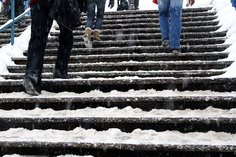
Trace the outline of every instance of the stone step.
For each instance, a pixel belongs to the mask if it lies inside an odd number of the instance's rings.
[[[16,33],[20,33],[24,31],[26,28],[18,28],[16,26],[14,32]],[[1,34],[4,33],[11,33],[11,28],[7,28],[1,32]]]
[[[30,96],[25,93],[22,84],[22,78],[24,74],[26,58],[12,58],[17,65],[8,67],[10,74],[1,76],[0,83],[0,149],[0,156],[7,154],[15,154],[39,156],[57,156],[61,154],[92,155],[96,157],[131,157],[202,156],[234,156],[236,145],[236,119],[235,115],[236,101],[236,78],[220,78],[216,76],[224,73],[226,67],[230,66],[233,62],[220,60],[228,57],[228,52],[223,52],[230,46],[225,44],[226,32],[217,32],[220,27],[216,12],[208,8],[192,8],[183,10],[183,30],[181,34],[181,54],[171,54],[169,49],[161,47],[161,36],[159,26],[158,11],[131,11],[109,12],[105,13],[104,26],[101,32],[102,42],[94,42],[92,49],[84,48],[82,37],[84,33],[84,24],[87,16],[82,13],[82,21],[83,25],[74,31],[74,47],[69,66],[69,73],[70,79],[52,79],[52,73],[56,59],[58,32],[51,32],[45,55],[44,72],[42,76],[42,94],[38,96]],[[1,38],[7,38],[6,33]],[[23,54],[27,55],[27,51]]]
[[[169,110],[153,110],[148,112],[135,108],[127,107],[123,109],[113,108],[89,108],[74,110],[67,110],[55,111],[51,109],[47,109],[21,110],[8,110],[10,111],[1,110],[0,122],[0,131],[4,131],[12,128],[39,129],[45,130],[48,129],[72,130],[78,127],[82,127],[86,129],[94,129],[98,131],[107,130],[110,128],[117,128],[124,132],[131,132],[137,128],[144,130],[167,131],[165,130],[174,131],[179,131],[183,133],[192,132],[206,132],[209,130],[219,132],[232,133],[236,133],[236,116],[235,118],[236,111],[235,109],[229,110],[223,110],[210,107],[203,110],[177,110],[173,111]]]
[[[88,55],[95,54],[93,55],[108,54],[114,54],[141,53],[171,53],[171,52],[168,48],[164,48],[161,46],[137,46],[139,47],[131,46],[133,47],[127,46],[129,47],[119,47],[99,48],[91,48],[93,49],[87,48],[73,48],[72,50],[72,54],[75,55]],[[197,53],[216,52],[221,52],[227,49],[230,45],[228,45],[224,44],[224,45],[186,45],[181,46],[181,49],[182,53],[199,52]],[[45,55],[53,56],[56,55],[58,49],[46,48],[45,53]],[[24,55],[27,55],[27,51],[26,52],[25,50]]]
[[[8,19],[4,19],[0,18],[0,25],[2,25],[6,23],[7,21],[8,23]],[[29,24],[31,23],[31,18],[29,17],[27,18],[26,19],[26,23]],[[19,21],[15,22],[17,25],[18,22]]]
[[[130,19],[135,19],[150,18],[148,19],[153,18],[157,18],[160,16],[156,13],[146,14],[132,14],[128,15],[124,13],[123,15],[118,15],[120,14],[114,15],[106,15],[105,13],[104,18],[105,22],[107,20],[115,20],[113,21],[117,20]],[[217,16],[208,14],[209,15],[202,14],[199,16],[196,14],[191,14],[193,15],[187,14],[185,16],[184,14],[181,20],[184,22],[189,21],[208,21],[217,19]],[[83,21],[84,21],[88,18],[86,16],[82,16],[81,19]]]
[[[11,42],[11,39],[9,38],[5,38],[7,39],[0,39],[0,44],[7,44]]]
[[[101,34],[106,35],[111,35],[126,34],[143,33],[159,33],[161,32],[159,27],[156,27],[148,28],[144,26],[146,25],[142,26],[146,28],[139,28],[139,26],[135,27],[130,27],[126,28],[120,27],[121,28],[116,28],[115,29],[116,25],[110,27],[115,27],[111,29],[111,28],[106,29],[106,28],[101,30]],[[192,32],[211,32],[216,31],[222,26],[199,26],[197,27],[183,27],[182,33]],[[81,27],[75,30],[74,29],[74,34],[79,35],[85,34],[84,33],[84,29],[85,28]],[[59,29],[58,27],[57,29]]]
[[[129,23],[114,24],[116,23],[109,24],[105,24],[102,26],[102,30],[113,29],[117,29],[134,28],[159,28],[160,26],[160,24],[156,22],[152,19],[152,21],[142,22],[143,21],[139,22]],[[193,27],[208,27],[206,28],[213,27],[211,28],[215,30],[214,27],[216,27],[218,23],[217,21],[213,22],[212,21],[208,22],[208,21],[204,23],[201,21],[199,22],[195,22],[197,23],[191,22],[187,22],[183,23],[183,30],[192,30],[189,28]],[[75,31],[79,30],[83,30],[85,29],[85,25],[86,24],[82,23],[85,24],[80,27],[75,29]],[[56,30],[59,30],[58,26],[57,28],[56,26]],[[202,28],[200,28],[200,31],[203,31]],[[111,22],[113,22],[112,20]]]
[[[135,76],[143,78],[146,77],[173,77],[177,78],[184,77],[207,77],[219,75],[225,73],[225,70],[183,70],[179,71],[169,70],[171,71],[166,70],[164,71],[103,71],[95,72],[97,71],[79,72],[69,72],[68,75],[71,79],[74,78],[95,78],[99,77],[106,78],[125,77],[125,76],[129,77],[133,77]],[[0,75],[5,79],[22,79],[24,74],[22,73],[10,73],[12,74],[4,75]],[[42,75],[42,79],[43,78],[49,79],[52,78],[52,73],[43,73]]]
[[[4,16],[2,15],[4,14],[0,14],[0,19],[3,20],[9,20]],[[25,17],[27,20],[31,18],[30,15],[25,15]],[[213,13],[212,11],[211,13]]]
[[[211,9],[213,8],[184,8],[182,12],[182,16],[186,17],[187,16],[208,16],[215,15],[218,13],[215,11]],[[155,15],[159,16],[159,11],[157,10],[128,10],[124,11],[109,12],[105,12],[104,16],[113,16],[122,15],[126,16],[135,15],[152,14],[157,14]],[[82,12],[81,17],[85,17],[86,15],[87,14],[83,13]]]
[[[131,61],[127,62],[120,62],[114,63],[116,62],[104,63],[105,62],[97,63],[85,63],[69,64],[68,66],[68,70],[69,72],[88,71],[114,71],[112,70],[119,71],[125,71],[154,70],[205,70],[218,69],[222,69],[230,66],[233,62],[234,61],[154,61],[140,62]],[[7,67],[10,73],[23,73],[25,70],[26,66],[24,65],[18,65],[14,66],[9,66]],[[43,72],[50,72],[54,69],[54,65],[50,64],[44,64],[43,68]]]
[[[136,24],[137,26],[143,24],[156,24],[159,28],[159,18],[157,17],[153,17],[155,18],[145,18],[123,19],[108,20],[104,19],[103,22],[103,28],[106,27],[108,27],[112,25],[125,25],[125,26],[129,24],[129,25],[133,25]],[[219,21],[213,20],[215,21],[210,20],[216,17],[209,17],[205,19],[203,20],[205,21],[197,21],[201,19],[194,18],[190,20],[189,18],[183,18],[182,23],[182,24],[184,27],[199,26],[214,26],[219,24]],[[83,28],[86,23],[86,19],[85,19],[83,20],[82,21],[82,26]]]
[[[191,153],[195,155],[199,153],[217,153],[223,152],[234,153],[235,147],[235,141],[236,139],[235,134],[231,134],[227,133],[210,131],[205,133],[201,132],[186,133],[182,133],[175,131],[156,132],[151,130],[143,130],[137,129],[130,133],[123,132],[118,129],[110,129],[106,131],[86,130],[81,128],[77,128],[71,131],[57,130],[29,130],[21,128],[16,129],[11,129],[7,131],[0,132],[0,146],[3,152],[7,153],[11,150],[11,153],[25,152],[24,150],[28,149],[28,153],[36,153],[38,149],[41,152],[49,153],[54,156],[58,153],[63,154],[67,152],[79,153],[88,153],[92,155],[112,156],[116,157],[120,156],[135,156],[135,154],[139,156],[149,156],[150,152],[154,156],[162,151],[166,151],[169,153],[180,152],[176,154],[181,154],[185,156],[184,152]],[[43,155],[49,155],[48,153]]]
[[[17,32],[23,32],[20,30],[23,30],[27,28],[30,24],[31,23],[26,23],[26,25],[21,27],[18,27],[18,23],[15,23],[14,26],[14,31]],[[8,27],[4,30],[0,33],[2,33],[2,32],[6,33],[10,33],[11,31],[11,26]],[[1,27],[1,23],[0,25]]]
[[[29,110],[38,108],[43,109],[64,110],[68,110],[68,112],[71,110],[84,109],[88,107],[95,108],[103,107],[108,108],[115,107],[121,109],[125,108],[129,106],[133,108],[137,108],[141,109],[145,111],[150,111],[154,109],[158,109],[181,110],[189,109],[196,110],[204,110],[210,106],[216,108],[227,110],[234,109],[236,106],[236,96],[235,92],[214,92],[209,90],[205,91],[182,91],[170,90],[158,91],[151,88],[147,90],[141,90],[135,91],[132,89],[126,92],[118,91],[104,92],[97,90],[92,90],[87,93],[83,93],[63,92],[63,95],[60,93],[42,91],[42,95],[37,97],[33,97],[29,96],[22,91],[14,93],[14,98],[11,93],[4,93],[0,94],[1,97],[0,102],[0,108],[4,110],[22,109]]]
[[[183,12],[183,15],[188,15],[192,16],[193,15],[200,14],[204,16],[208,15],[209,14],[214,14],[218,13],[214,11],[212,7],[206,7],[202,8],[184,8],[182,12]],[[158,13],[158,10],[126,10],[128,11],[123,11],[109,12],[105,12],[105,15],[119,15],[121,14],[126,15],[143,14],[147,14]],[[85,15],[83,12],[82,15]]]
[[[142,40],[161,39],[161,33],[136,33],[134,34],[125,34],[109,35],[105,35],[101,34],[101,38],[104,40],[117,40],[115,41],[124,40],[135,40],[133,39]],[[181,35],[181,39],[193,39],[212,38],[219,38],[224,37],[226,36],[226,32],[215,32],[203,33],[200,32],[196,33],[182,33]],[[49,38],[49,42],[52,41],[56,40],[57,41],[59,33],[60,32],[52,32],[50,33],[51,37]],[[74,32],[74,41],[81,41],[82,39],[82,35],[76,34],[76,32]]]
[[[10,33],[5,33],[1,32],[0,34],[0,38],[1,38],[0,42],[4,42],[2,41],[9,39],[10,41],[11,35]],[[20,36],[22,32],[18,32],[20,33],[14,33],[15,38],[16,37]]]
[[[11,28],[9,27],[7,28],[1,32],[0,33],[0,47],[4,46],[5,44],[9,44],[11,41]],[[17,37],[21,35],[21,33],[28,27],[19,28],[17,27],[17,23],[15,23],[14,36]],[[0,19],[0,25],[2,25],[8,21],[9,20],[3,19],[1,16]],[[27,25],[30,25],[30,20],[27,20]]]
[[[133,89],[135,90],[154,89],[159,91],[164,90],[174,90],[176,89],[181,91],[188,90],[192,91],[195,90],[209,90],[223,92],[228,92],[235,91],[236,87],[236,79],[224,78],[199,78],[201,77],[193,78],[155,78],[149,77],[151,78],[123,77],[116,78],[99,78],[81,79],[82,78],[75,79],[42,79],[42,89],[51,92],[64,92],[64,91],[80,93],[83,92],[87,92],[98,89],[104,92],[109,92],[113,90],[126,91]],[[0,83],[0,89],[1,93],[5,93],[18,92],[24,91],[22,84],[22,80],[2,80]]]
[[[20,30],[24,30],[32,23],[28,22],[27,22],[25,26],[19,27],[18,28],[18,23],[17,21],[14,25],[14,31],[17,32],[23,32]],[[2,31],[1,34],[2,32],[6,33],[10,33],[11,31],[11,26],[9,26],[9,27]],[[0,26],[4,24],[6,24],[4,23],[2,24],[0,24]]]
[[[179,54],[169,53],[144,53],[136,54],[138,53],[128,54],[110,54],[92,55],[94,54],[86,55],[79,55],[75,56],[72,54],[69,61],[71,63],[85,63],[106,62],[112,62],[133,61],[195,61],[199,60],[204,61],[212,61],[227,58],[229,53],[225,52],[219,52],[221,53],[215,52],[197,53],[193,53],[189,52],[191,53],[183,53]],[[54,61],[55,63],[57,57],[55,56],[48,56],[48,55],[44,57],[44,64],[54,64]],[[11,59],[18,65],[25,65],[26,63],[27,58],[25,57],[19,57]]]
[[[126,40],[110,41],[112,40],[106,41],[94,41],[93,44],[93,48],[112,47],[119,47],[138,46],[160,46],[162,42],[161,39],[145,40],[136,40],[132,39],[130,40]],[[204,39],[182,39],[181,41],[181,45],[205,45],[218,44],[222,44],[225,42],[225,38],[206,38]],[[74,48],[79,48],[84,47],[84,42],[82,38],[81,40],[77,41],[74,42]],[[58,47],[58,42],[52,42],[52,41],[47,44],[47,48],[53,48]],[[103,40],[102,36],[101,39]]]

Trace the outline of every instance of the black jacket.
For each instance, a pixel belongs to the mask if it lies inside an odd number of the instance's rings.
[[[77,0],[79,5],[79,7],[81,11],[82,12],[86,13],[87,11],[87,0]]]
[[[81,12],[86,12],[87,10],[87,0],[54,0],[50,11],[49,16],[58,22],[58,23],[67,28],[70,30],[72,30],[76,27],[80,26],[81,25],[81,21],[80,18]],[[31,0],[30,3],[30,5],[35,2],[39,1],[41,0]]]
[[[67,28],[71,30],[72,30],[76,27],[79,27],[81,24],[80,16],[81,14],[81,10],[83,10],[84,5],[82,1],[80,0],[54,0],[53,5],[49,14],[49,16],[56,20],[58,23]]]

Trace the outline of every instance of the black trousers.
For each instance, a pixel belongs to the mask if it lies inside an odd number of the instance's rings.
[[[34,2],[31,7],[31,38],[29,43],[26,70],[25,76],[28,77],[33,78],[36,83],[36,84],[40,84],[41,80],[41,75],[43,66],[43,62],[47,40],[48,35],[52,25],[53,19],[51,19],[48,15],[50,11],[50,9],[52,5],[52,1],[45,0],[41,0],[38,2]],[[59,45],[57,53],[57,58],[55,66],[56,70],[64,71],[66,74],[68,70],[68,62],[70,57],[73,44],[73,32],[67,29],[60,25],[59,24],[60,30],[59,41]]]

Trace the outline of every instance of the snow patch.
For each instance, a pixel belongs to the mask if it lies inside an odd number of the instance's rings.
[[[55,130],[51,129],[47,130],[29,130],[21,128],[13,129],[8,129],[10,130],[0,132],[0,141],[9,142],[27,142],[27,143],[32,141],[36,142],[53,143],[57,143],[62,141],[69,144],[73,143],[75,144],[86,143],[114,145],[119,144],[126,144],[141,145],[139,144],[148,145],[178,145],[178,149],[182,146],[190,145],[195,146],[200,146],[204,145],[220,147],[227,146],[236,146],[236,135],[227,133],[210,131],[205,133],[196,132],[188,133],[182,133],[178,131],[171,131],[157,132],[153,130],[143,130],[137,129],[130,133],[123,132],[119,129],[110,129],[106,131],[98,131],[91,129],[86,130],[78,127],[73,130],[69,131]]]
[[[193,110],[189,109],[181,110],[156,109],[149,111],[144,111],[138,108],[133,108],[129,106],[122,109],[118,109],[117,107],[109,108],[100,107],[94,108],[90,108],[88,107],[83,109],[71,110],[62,110],[58,111],[51,109],[42,109],[38,108],[31,110],[25,110],[21,109],[15,110],[0,110],[1,115],[0,116],[2,118],[8,118],[12,119],[23,118],[29,118],[33,119],[38,118],[44,118],[51,119],[49,118],[57,119],[55,118],[61,119],[61,118],[65,119],[70,118],[122,118],[134,118],[138,119],[149,118],[157,118],[160,120],[163,118],[179,118],[194,119],[198,118],[207,120],[212,119],[216,120],[220,118],[235,119],[236,117],[236,109],[225,110],[211,107],[201,110]]]
[[[97,90],[95,90],[88,92],[81,93],[67,92],[54,93],[45,91],[42,91],[42,94],[38,96],[31,96],[27,94],[24,92],[2,93],[1,92],[0,96],[2,99],[13,98],[12,95],[14,95],[14,98],[63,98],[67,98],[82,97],[80,98],[87,97],[105,97],[103,98],[110,97],[171,97],[169,96],[175,97],[179,97],[183,96],[190,97],[199,97],[216,96],[218,97],[223,96],[227,96],[236,97],[236,92],[216,92],[208,90],[204,91],[186,91],[168,90],[158,91],[153,89],[143,90],[133,90],[133,89],[126,92],[123,92],[115,90],[105,93],[101,91]]]

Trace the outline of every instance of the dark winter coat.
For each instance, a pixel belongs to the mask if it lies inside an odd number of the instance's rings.
[[[87,0],[77,0],[79,5],[79,7],[81,11],[81,12],[85,12],[86,14],[87,10]],[[29,5],[30,7],[33,2],[41,1],[39,0],[31,0],[29,1]]]
[[[87,0],[77,0],[79,5],[79,7],[81,11],[82,12],[86,13],[87,11]]]
[[[76,27],[80,26],[81,24],[80,16],[81,12],[81,10],[85,12],[87,7],[86,2],[87,4],[86,0],[54,0],[50,11],[49,16],[54,19],[60,24],[66,28],[70,29],[68,30],[72,30]],[[31,0],[30,3],[30,7],[33,2],[41,1],[39,0]]]
[[[72,30],[76,27],[79,27],[81,24],[80,16],[81,14],[79,6],[77,0],[54,0],[54,1],[53,5],[49,14],[50,17],[54,19],[60,24],[65,27],[71,30]]]

